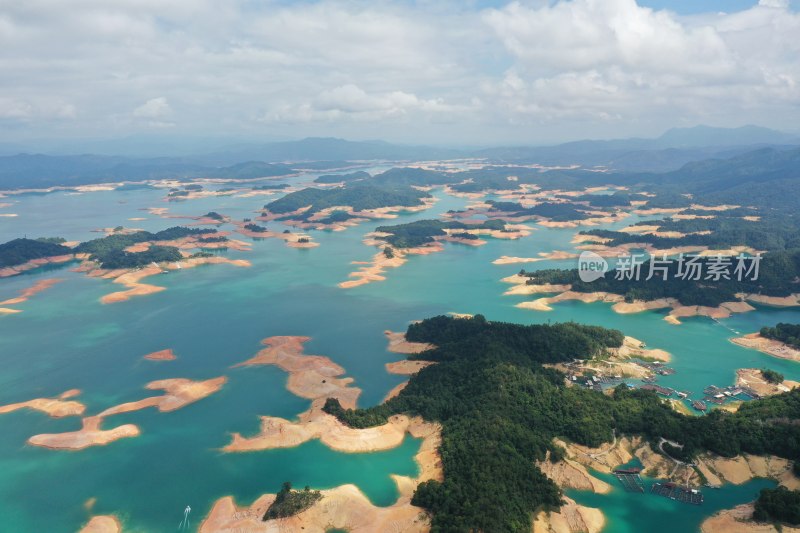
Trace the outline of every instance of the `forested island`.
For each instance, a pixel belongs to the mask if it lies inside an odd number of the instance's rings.
[[[794,490],[790,490],[785,487],[780,486],[774,489],[763,489],[755,503],[755,507],[753,515],[754,520],[761,522],[766,522],[775,523],[779,525],[785,523],[791,526],[796,526],[800,525],[800,491]]]
[[[293,516],[307,509],[322,497],[320,491],[313,490],[306,486],[303,490],[292,490],[292,486],[290,482],[284,482],[274,501],[267,510],[261,520],[265,521],[278,518],[284,518]]]
[[[759,333],[762,337],[777,340],[795,348],[800,349],[800,325],[798,324],[778,323],[775,327],[762,327]]]
[[[389,234],[391,235],[378,237],[396,248],[413,248],[434,242],[435,238],[447,235],[446,230],[481,230],[504,231],[506,224],[500,220],[487,220],[480,224],[467,224],[456,221],[445,221],[437,219],[427,219],[408,223],[390,226],[380,226],[376,228],[376,232]],[[470,238],[475,238],[470,233]]]
[[[183,257],[177,247],[154,245],[143,251],[137,252],[125,251],[125,248],[139,243],[157,241],[170,241],[187,237],[214,234],[216,230],[175,226],[155,233],[144,231],[138,231],[131,233],[114,233],[105,237],[84,242],[80,244],[70,252],[90,254],[90,259],[99,263],[102,268],[114,269],[125,268],[136,268],[152,263],[180,261]]]
[[[364,171],[358,171],[356,172],[341,174],[333,174],[321,175],[314,180],[315,183],[321,183],[326,184],[346,182],[359,181],[371,178],[370,174]]]
[[[653,234],[603,230],[590,230],[581,233],[610,240],[605,243],[612,246],[630,243],[646,243],[658,248],[667,248],[675,246],[705,246],[719,248],[742,245],[763,251],[782,251],[800,248],[800,236],[795,218],[784,215],[756,215],[757,211],[730,211],[711,214],[707,211],[685,210],[682,215],[695,218],[677,220],[670,218],[654,221],[640,222],[640,226],[658,225],[659,232],[675,232],[684,235],[679,237],[666,237]]]
[[[378,208],[400,206],[409,207],[422,205],[422,199],[430,197],[428,193],[407,187],[376,186],[372,182],[363,184],[357,182],[344,187],[328,189],[307,188],[291,193],[264,206],[269,213],[291,213],[300,209],[310,206],[305,214],[312,214],[327,208],[339,206],[348,206],[357,211]]]
[[[620,331],[572,323],[527,326],[489,321],[479,314],[469,319],[438,316],[410,325],[405,338],[412,342],[431,343],[437,347],[408,358],[436,362],[413,376],[405,389],[384,404],[365,409],[344,410],[336,399],[326,401],[325,410],[351,427],[363,428],[385,423],[389,416],[399,413],[418,415],[443,424],[441,452],[445,480],[420,483],[411,502],[430,511],[434,532],[493,531],[531,531],[531,516],[539,511],[560,508],[561,490],[536,467],[535,461],[562,459],[565,451],[553,443],[555,437],[594,447],[611,440],[612,431],[619,435],[641,435],[655,446],[663,438],[683,444],[683,448],[663,446],[669,455],[686,461],[706,450],[729,458],[742,453],[774,455],[794,460],[800,459],[800,426],[792,422],[800,416],[800,390],[744,404],[734,413],[716,410],[701,418],[679,414],[651,391],[629,389],[621,384],[610,395],[564,384],[564,374],[542,365],[589,357],[622,345],[624,337]]]
[[[62,245],[63,239],[42,238],[40,239],[17,238],[0,245],[0,268],[11,267],[23,264],[35,259],[40,259],[74,253],[73,250],[66,246]]]
[[[582,220],[591,216],[585,212],[585,206],[577,206],[571,203],[565,203],[543,202],[529,208],[523,207],[520,203],[514,202],[489,200],[487,202],[493,210],[500,211],[506,216],[521,217],[528,217],[535,216],[547,218],[554,221],[563,221]]]
[[[592,282],[585,282],[580,279],[577,269],[548,269],[531,272],[522,271],[521,274],[529,278],[526,283],[533,285],[555,284],[570,285],[573,291],[585,293],[606,292],[624,296],[626,301],[648,301],[664,298],[674,298],[684,305],[717,306],[724,302],[737,301],[739,293],[784,296],[800,291],[800,285],[795,281],[800,275],[800,248],[786,252],[773,252],[764,255],[759,264],[758,279],[754,280],[745,275],[741,281],[734,274],[736,258],[731,263],[729,280],[724,278],[710,280],[703,276],[699,279],[684,278],[679,275],[681,267],[686,272],[686,265],[682,266],[678,259],[672,259],[663,264],[661,258],[656,258],[657,264],[651,258],[641,264],[639,277],[625,278],[616,275],[613,271]],[[716,260],[712,257],[701,257],[696,260],[702,272],[709,272],[708,265]],[[661,270],[656,269],[650,279],[651,266],[666,268],[666,280]]]

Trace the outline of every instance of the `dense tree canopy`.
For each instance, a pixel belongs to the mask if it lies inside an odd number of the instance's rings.
[[[799,288],[795,280],[800,274],[800,249],[787,252],[773,252],[764,255],[758,266],[758,279],[754,280],[752,275],[742,275],[741,281],[734,275],[737,262],[735,257],[727,270],[730,278],[706,279],[711,264],[717,261],[714,257],[699,258],[697,262],[702,272],[702,279],[683,278],[679,274],[688,270],[679,264],[679,260],[674,258],[664,265],[657,256],[655,264],[652,260],[644,261],[640,268],[640,274],[627,279],[617,276],[615,272],[609,272],[602,278],[587,283],[580,279],[577,269],[548,269],[525,273],[531,284],[570,284],[573,290],[579,292],[607,292],[624,296],[626,301],[674,298],[684,305],[717,306],[722,303],[738,300],[737,293],[749,293],[782,296],[797,292]],[[667,268],[666,281],[660,269],[661,265]],[[651,264],[654,268],[650,280]]]
[[[467,224],[453,220],[426,219],[408,223],[391,226],[380,226],[376,228],[376,232],[388,233],[392,235],[380,238],[396,248],[408,248],[420,246],[433,242],[435,237],[447,235],[445,230],[465,230],[472,229],[505,230],[505,223],[500,220],[487,220],[480,224]]]
[[[136,268],[152,263],[179,261],[182,257],[177,248],[170,246],[151,246],[148,250],[141,252],[128,252],[124,249],[136,243],[159,241],[168,241],[186,237],[213,234],[216,230],[180,227],[169,228],[155,233],[144,231],[129,233],[114,233],[105,237],[83,242],[76,247],[75,251],[79,253],[89,253],[91,259],[98,262],[104,268]]]
[[[430,197],[427,193],[408,187],[397,187],[379,186],[369,183],[361,184],[357,182],[344,187],[328,189],[306,188],[289,194],[265,205],[265,209],[272,213],[289,213],[305,207],[311,206],[307,213],[311,214],[327,208],[339,206],[349,206],[356,210],[374,209],[384,207],[402,206],[406,207],[422,205],[422,198]]]
[[[753,518],[758,521],[765,522],[784,523],[794,526],[800,525],[800,491],[794,490],[790,490],[782,486],[772,489],[762,489],[756,503]]]
[[[74,253],[73,250],[56,242],[49,240],[37,239],[19,238],[0,244],[0,267],[10,267],[20,265],[32,260]]]
[[[774,327],[762,327],[759,334],[764,337],[780,341],[796,348],[800,348],[800,325],[798,324],[779,323]]]
[[[344,410],[335,399],[328,399],[325,409],[353,427],[367,427],[383,423],[394,413],[416,414],[443,424],[441,452],[445,476],[443,482],[429,481],[419,486],[412,502],[430,510],[434,532],[490,531],[530,531],[531,515],[541,509],[558,508],[562,499],[558,488],[534,466],[550,452],[554,460],[564,453],[552,443],[555,436],[594,447],[611,440],[613,430],[620,434],[641,435],[655,443],[662,437],[685,444],[676,454],[688,458],[704,450],[732,457],[740,453],[773,454],[792,459],[800,459],[800,427],[790,421],[800,416],[800,391],[744,404],[735,415],[717,410],[704,417],[681,416],[650,391],[632,390],[620,385],[612,396],[564,384],[564,375],[541,364],[585,358],[621,344],[624,336],[617,331],[571,323],[527,326],[488,321],[479,314],[470,320],[439,316],[409,326],[407,337],[409,341],[434,343],[437,348],[411,357],[437,362],[414,375],[405,389],[388,403],[366,409]]]

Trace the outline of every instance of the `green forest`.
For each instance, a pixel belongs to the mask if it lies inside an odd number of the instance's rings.
[[[586,231],[581,233],[612,239],[606,244],[614,246],[629,243],[647,243],[659,248],[690,245],[723,248],[740,245],[748,246],[761,251],[781,251],[800,248],[800,235],[798,231],[797,222],[793,217],[782,215],[771,215],[763,216],[758,220],[746,220],[740,216],[734,216],[729,213],[718,213],[712,218],[701,218],[686,220],[674,220],[669,218],[655,221],[643,222],[639,225],[659,225],[659,231],[673,231],[688,234],[681,237],[672,238],[645,234],[633,234],[619,231],[599,230]],[[697,232],[711,232],[703,234],[691,234]],[[688,215],[695,214],[689,210]]]
[[[758,280],[753,280],[747,275],[740,282],[734,274],[736,262],[735,257],[729,270],[730,279],[707,280],[708,266],[715,259],[709,257],[696,260],[702,265],[702,278],[698,280],[678,278],[679,261],[675,259],[669,260],[667,264],[660,264],[661,259],[643,261],[638,279],[617,279],[613,270],[591,283],[580,280],[577,269],[549,269],[523,273],[529,278],[528,284],[570,284],[573,290],[579,292],[607,292],[624,296],[627,302],[640,300],[647,301],[663,298],[674,298],[684,305],[717,306],[724,302],[738,301],[737,293],[763,294],[773,296],[785,296],[799,290],[795,280],[800,274],[800,249],[787,252],[773,252],[764,255],[759,265]],[[667,268],[666,281],[658,268],[662,266]],[[648,280],[651,264],[654,268],[654,276]]]
[[[556,221],[561,221],[582,220],[590,216],[582,209],[586,209],[585,206],[568,203],[543,202],[527,209],[517,202],[502,201],[502,202],[490,200],[486,202],[495,210],[502,211],[507,216],[517,217],[528,216],[538,216],[547,218]]]
[[[59,243],[55,242],[51,239],[39,239],[17,238],[0,245],[0,268],[17,266],[28,262],[35,259],[64,255],[74,253],[73,250]]]
[[[781,524],[785,523],[791,526],[796,526],[800,525],[800,491],[794,490],[790,490],[782,486],[772,489],[762,489],[756,502],[753,518],[760,522],[767,522]]]
[[[262,519],[264,522],[271,519],[284,518],[293,516],[307,509],[322,497],[320,491],[313,490],[306,486],[303,490],[292,490],[292,486],[290,482],[284,482],[281,489],[277,494],[275,500],[266,511]]]
[[[469,320],[439,316],[408,326],[408,341],[433,343],[436,348],[409,358],[437,362],[416,374],[398,396],[381,405],[365,409],[344,410],[336,399],[328,399],[324,409],[352,427],[367,427],[384,423],[391,414],[407,413],[443,424],[441,452],[445,481],[428,481],[419,486],[411,502],[431,512],[434,532],[495,531],[530,531],[532,515],[542,509],[557,509],[561,503],[561,490],[534,465],[550,452],[553,461],[563,457],[563,451],[552,443],[556,436],[593,447],[610,441],[613,433],[643,436],[654,444],[662,437],[684,444],[684,449],[671,452],[686,459],[706,450],[730,457],[743,453],[772,454],[795,460],[800,459],[800,426],[790,422],[800,416],[800,390],[744,404],[735,414],[717,410],[702,418],[678,414],[652,392],[618,386],[611,395],[565,385],[564,374],[541,365],[589,357],[622,344],[622,332],[571,323],[529,326],[489,321],[479,314]]]
[[[356,172],[341,174],[331,174],[321,175],[314,180],[315,183],[321,183],[325,184],[345,182],[359,181],[371,178],[370,174],[364,171],[358,171]]]
[[[376,232],[390,233],[390,236],[380,238],[396,248],[410,248],[424,245],[435,241],[434,237],[446,235],[448,230],[486,229],[504,231],[506,224],[500,220],[487,220],[480,224],[467,224],[452,220],[426,219],[413,222],[391,226],[380,226],[376,228]]]
[[[168,246],[151,246],[148,250],[141,252],[127,252],[123,249],[134,244],[151,241],[165,241],[183,238],[183,237],[205,235],[216,233],[216,230],[175,226],[155,233],[140,231],[128,234],[116,233],[100,238],[81,243],[74,249],[74,253],[90,253],[90,259],[99,263],[102,268],[137,268],[151,263],[172,262],[180,260],[182,256],[176,247]]]
[[[289,194],[265,205],[264,208],[271,213],[289,213],[311,205],[306,214],[311,214],[327,208],[338,206],[349,206],[356,210],[374,209],[383,207],[398,206],[410,207],[422,205],[422,199],[430,196],[429,194],[409,187],[394,187],[373,185],[372,180],[368,183],[352,183],[345,187],[328,189],[306,188]]]
[[[759,332],[761,336],[780,341],[793,347],[800,349],[800,325],[796,324],[779,323],[774,327],[763,327]]]

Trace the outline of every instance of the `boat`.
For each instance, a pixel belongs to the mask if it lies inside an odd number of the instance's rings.
[[[703,411],[707,410],[707,406],[705,402],[698,400],[696,400],[692,402],[692,407],[697,410],[699,411]]]

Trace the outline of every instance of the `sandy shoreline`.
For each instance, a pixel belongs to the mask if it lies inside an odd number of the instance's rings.
[[[610,349],[600,357],[596,357],[568,366],[561,364],[547,364],[543,366],[554,368],[568,375],[573,374],[580,377],[587,371],[604,376],[641,379],[654,376],[652,369],[643,366],[639,360],[647,362],[654,361],[665,363],[671,361],[671,354],[662,349],[649,349],[639,340],[629,336],[625,336],[622,347]],[[567,379],[567,385],[571,386],[575,383]]]
[[[779,384],[769,383],[763,376],[760,368],[737,369],[735,385],[739,387],[745,386],[750,388],[763,397],[770,396],[787,392],[800,386],[800,383],[790,380],[785,380]]]
[[[151,407],[155,407],[162,412],[174,411],[208,396],[220,390],[227,380],[225,376],[203,381],[194,381],[182,378],[167,379],[150,382],[145,387],[151,390],[164,390],[165,394],[111,407],[98,414],[82,418],[82,429],[76,431],[53,434],[43,434],[35,435],[28,439],[28,444],[54,449],[80,450],[92,446],[105,445],[120,439],[138,436],[141,432],[135,424],[126,424],[107,430],[100,429],[106,417]]]
[[[221,450],[228,452],[242,452],[295,446],[312,439],[317,439],[332,449],[344,452],[368,452],[394,448],[402,442],[410,424],[410,418],[402,415],[393,416],[385,425],[364,429],[349,428],[322,410],[326,398],[337,398],[344,408],[354,408],[361,390],[352,386],[352,378],[341,378],[345,370],[325,356],[303,354],[303,344],[308,341],[308,337],[270,337],[261,342],[267,346],[254,357],[236,366],[275,365],[289,373],[287,388],[295,395],[313,400],[310,409],[300,414],[295,422],[276,417],[261,416],[260,432],[250,438],[233,432],[231,442]]]
[[[32,260],[22,264],[11,267],[6,267],[0,268],[0,278],[11,277],[27,271],[35,269],[48,264],[59,264],[68,262],[74,260],[75,256],[71,254],[56,256]]]
[[[276,239],[283,240],[286,246],[293,248],[314,248],[319,246],[319,243],[314,241],[311,236],[305,233],[284,232],[262,231],[264,232],[250,230],[244,227],[245,223],[236,223],[237,228],[237,232],[247,237],[255,239]]]
[[[259,221],[269,222],[279,219],[283,224],[302,229],[341,231],[368,221],[375,220],[393,219],[397,218],[399,213],[408,212],[418,212],[426,210],[433,206],[437,200],[434,196],[426,198],[420,198],[420,204],[413,206],[388,206],[374,209],[356,210],[351,206],[332,206],[315,212],[306,219],[292,219],[291,216],[303,215],[313,206],[309,205],[291,212],[281,213],[273,213],[265,210],[255,219]],[[320,222],[335,212],[346,212],[351,218],[338,222]]]
[[[512,288],[504,292],[504,295],[525,295],[558,293],[553,296],[545,297],[534,300],[517,303],[514,307],[537,311],[552,311],[552,304],[567,301],[580,301],[586,303],[603,302],[612,303],[612,310],[621,314],[628,314],[666,308],[671,308],[670,312],[664,317],[666,321],[676,325],[680,324],[680,318],[699,316],[704,316],[717,319],[730,317],[734,313],[742,313],[756,310],[744,300],[729,302],[724,302],[717,307],[699,306],[683,306],[676,300],[672,298],[664,298],[648,301],[626,302],[623,296],[602,291],[587,293],[572,291],[570,285],[553,285],[549,284],[533,285],[526,284],[527,276],[513,275],[500,281],[516,284]],[[741,295],[749,299],[749,295]]]
[[[0,302],[0,306],[13,305],[25,302],[31,297],[39,293],[48,289],[65,280],[58,278],[51,278],[49,279],[39,280],[31,286],[20,291],[17,297],[11,298]]]
[[[240,259],[231,259],[221,256],[187,258],[175,263],[166,263],[156,266],[149,266],[135,270],[110,270],[94,268],[94,263],[87,263],[75,270],[88,271],[87,275],[91,277],[98,277],[106,279],[113,279],[113,282],[124,286],[127,290],[112,292],[101,297],[100,301],[105,304],[122,302],[134,297],[157,293],[166,289],[163,287],[141,282],[146,278],[172,270],[178,270],[197,267],[201,265],[220,264],[228,264],[239,267],[248,267],[252,265],[249,261]]]
[[[538,253],[538,257],[528,257],[502,256],[491,263],[498,265],[529,263],[547,260],[564,260],[577,258],[578,254],[571,252],[557,250],[550,252],[542,252]]]
[[[786,344],[778,340],[770,339],[763,337],[758,333],[754,333],[731,339],[733,343],[744,347],[754,349],[771,356],[794,361],[800,361],[800,350]]]
[[[352,288],[378,281],[382,281],[387,278],[383,275],[388,268],[396,268],[405,264],[407,255],[425,255],[442,251],[445,248],[439,243],[432,244],[413,248],[393,249],[393,257],[387,257],[383,251],[380,251],[375,254],[370,262],[365,263],[353,261],[353,264],[362,265],[359,269],[349,274],[350,280],[338,283],[339,288]],[[370,240],[367,244],[375,244]],[[381,242],[380,245],[386,245]]]
[[[585,293],[580,293],[569,290],[555,296],[542,298],[531,301],[521,302],[515,305],[515,307],[532,310],[541,311],[552,311],[550,305],[564,301],[575,300],[587,303],[601,302],[614,303],[622,302],[624,297],[617,295],[603,292]]]
[[[122,524],[114,515],[98,515],[90,518],[90,519],[81,529],[78,533],[122,533]]]
[[[169,361],[177,359],[177,357],[174,353],[172,349],[166,349],[150,353],[143,356],[143,359],[147,360],[156,361]]]
[[[665,350],[659,349],[648,349],[642,341],[630,336],[624,336],[623,345],[619,348],[610,350],[616,357],[623,358],[637,358],[645,360],[656,360],[665,363],[671,361],[671,354]]]
[[[420,468],[420,475],[416,478],[392,475],[400,493],[398,500],[389,507],[378,507],[372,504],[355,485],[345,485],[322,491],[322,498],[308,509],[290,518],[262,522],[261,518],[276,497],[272,494],[263,495],[249,506],[239,507],[230,495],[217,500],[200,527],[200,532],[207,533],[222,531],[274,532],[279,527],[282,532],[324,533],[332,528],[342,528],[352,532],[370,533],[377,531],[429,532],[429,522],[423,509],[411,505],[410,500],[418,483],[431,479],[441,480],[443,476],[440,459],[437,452],[440,442],[440,427],[415,418],[407,421],[406,431],[414,437],[423,440],[420,449],[415,458]]]
[[[371,504],[355,486],[347,485],[323,491],[323,498],[306,511],[280,522],[285,531],[324,532],[333,527],[366,532],[383,530],[381,524],[404,531],[429,531],[428,521],[422,509],[409,505],[417,483],[430,479],[442,479],[442,469],[438,451],[441,430],[438,425],[404,415],[392,415],[384,425],[363,429],[350,428],[321,410],[328,397],[338,398],[344,408],[354,408],[361,390],[351,386],[353,378],[341,377],[345,370],[325,356],[303,354],[303,346],[310,338],[285,336],[263,339],[264,348],[247,361],[234,366],[276,365],[288,373],[287,388],[295,394],[313,400],[310,409],[291,421],[276,417],[262,416],[259,433],[249,437],[233,432],[230,444],[222,448],[222,452],[245,452],[297,446],[312,439],[317,439],[331,449],[342,452],[363,453],[390,449],[399,446],[408,434],[423,441],[416,458],[420,468],[420,476],[416,479],[393,475],[401,494],[397,502],[390,507],[377,507]],[[274,499],[274,495],[264,495],[247,507],[238,507],[231,497],[222,498],[215,503],[199,530],[207,532],[241,528],[251,531],[273,531],[276,521],[263,522],[259,520]],[[428,349],[428,345],[407,342],[402,334],[386,332],[390,350],[402,353],[413,353]],[[415,372],[421,364],[415,364]]]
[[[387,329],[384,333],[388,341],[387,351],[395,353],[406,354],[414,354],[421,353],[430,349],[435,349],[434,345],[427,343],[419,343],[407,341],[404,333],[400,332],[392,332]],[[386,364],[385,367],[388,373],[403,375],[414,375],[422,369],[434,363],[429,361],[411,361],[407,359]],[[391,389],[386,395],[383,400],[384,403],[400,394],[408,384],[408,381],[404,381]]]
[[[22,402],[0,406],[0,414],[9,413],[21,409],[29,409],[42,412],[53,418],[58,418],[70,416],[79,416],[83,414],[85,410],[85,405],[76,401],[67,399],[75,396],[81,392],[76,389],[72,389],[63,393],[56,398],[38,398]]]
[[[753,503],[747,503],[731,509],[721,511],[704,521],[701,525],[701,533],[777,533],[779,530],[771,524],[759,523],[752,521],[752,516],[754,511],[754,507]],[[800,528],[795,528],[783,525],[781,530],[785,533],[800,533]]]
[[[794,294],[784,297],[770,296],[754,294],[743,295],[747,300],[764,305],[779,307],[785,307],[800,306],[800,293],[798,294]]]
[[[435,348],[433,344],[425,343],[411,342],[406,340],[405,333],[401,332],[392,332],[387,330],[383,333],[387,337],[388,343],[387,350],[394,353],[405,354],[416,354]]]

